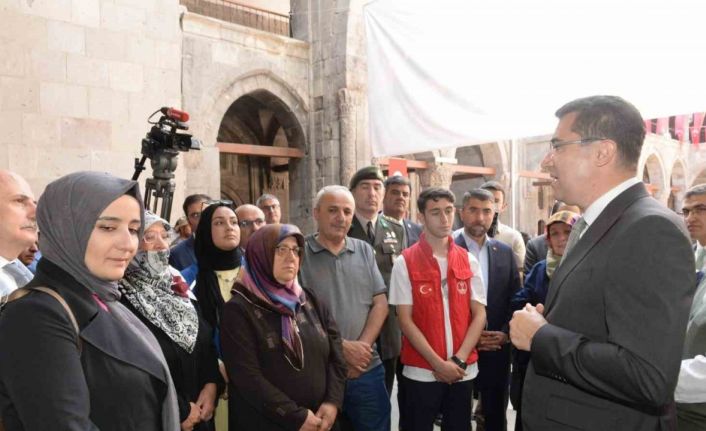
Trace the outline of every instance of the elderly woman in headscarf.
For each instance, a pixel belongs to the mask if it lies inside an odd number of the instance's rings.
[[[231,381],[230,431],[328,430],[333,427],[342,402],[346,371],[339,332],[327,307],[309,291],[298,285],[297,276],[303,252],[304,238],[296,226],[273,224],[264,227],[254,233],[247,245],[243,268],[233,290],[233,298],[225,305],[221,330],[224,359]]]
[[[571,211],[559,211],[552,215],[546,225],[546,239],[548,247],[546,259],[539,261],[534,265],[525,279],[523,287],[514,296],[511,301],[512,310],[522,309],[528,302],[534,306],[540,303],[544,304],[549,286],[550,280],[561,261],[573,226],[579,220],[580,215]],[[523,384],[530,358],[530,353],[516,350],[513,353],[513,368],[511,386],[511,399],[517,413],[517,417],[521,417],[521,397]],[[516,421],[515,431],[522,431],[521,421]]]
[[[9,431],[83,430],[157,430],[174,431],[179,429],[178,410],[174,387],[167,365],[157,340],[141,321],[119,302],[118,284],[137,249],[143,229],[143,213],[138,184],[105,173],[79,172],[61,178],[49,184],[38,203],[37,220],[41,231],[40,244],[43,254],[34,279],[28,286],[30,293],[7,304],[0,315],[0,410],[5,428]],[[47,287],[58,296],[38,291],[36,287]]]
[[[218,359],[211,328],[201,317],[196,303],[190,299],[188,287],[177,270],[168,265],[169,249],[168,245],[170,225],[163,219],[145,210],[145,231],[137,253],[130,263],[118,287],[122,294],[121,302],[137,316],[153,333],[160,345],[169,366],[176,390],[182,430],[210,431],[215,429],[212,419],[219,387],[222,383],[218,368]]]

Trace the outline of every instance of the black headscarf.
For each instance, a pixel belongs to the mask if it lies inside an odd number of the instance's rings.
[[[218,328],[224,302],[220,289],[218,279],[214,271],[231,270],[240,266],[241,262],[240,246],[229,252],[218,248],[213,243],[211,226],[214,212],[220,207],[225,206],[231,208],[230,204],[218,203],[209,206],[203,210],[196,230],[194,248],[199,268],[194,292],[199,302],[205,320],[214,328]]]

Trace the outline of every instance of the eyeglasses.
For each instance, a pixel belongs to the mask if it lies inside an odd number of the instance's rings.
[[[154,232],[146,232],[143,237],[143,241],[148,244],[156,243],[160,237],[163,241],[168,242],[169,238],[169,233],[165,232],[161,234]]]
[[[244,228],[253,226],[253,225],[257,226],[261,226],[266,223],[264,219],[258,218],[259,219],[251,220],[241,220],[238,222],[239,226]]]
[[[297,246],[293,247],[281,246],[276,246],[275,249],[276,255],[280,257],[285,257],[290,253],[292,253],[295,257],[299,257],[300,256],[302,251],[302,247]]]
[[[554,138],[549,141],[549,147],[550,145],[549,151],[553,153],[557,151],[559,148],[570,145],[577,144],[581,145],[594,142],[605,140],[607,138],[586,138],[578,140],[570,141],[562,141],[557,138]]]
[[[263,205],[259,208],[264,211],[273,211],[281,206],[279,205],[281,204],[274,204],[270,205]]]
[[[679,214],[686,218],[690,217],[688,216],[692,214],[693,214],[697,216],[703,216],[706,212],[706,205],[698,205],[691,208],[683,208],[681,213]]]

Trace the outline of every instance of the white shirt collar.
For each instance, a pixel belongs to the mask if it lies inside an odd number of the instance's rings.
[[[377,212],[375,215],[372,219],[368,219],[356,212],[355,215],[361,225],[364,229],[367,228],[367,224],[369,221],[372,222],[373,229],[375,227],[378,215],[377,216]]]
[[[461,228],[461,233],[469,248],[470,247],[474,247],[480,250],[488,245],[488,239],[489,239],[487,235],[485,236],[485,240],[482,246],[478,245],[478,243],[472,238],[467,234],[464,228]]]
[[[587,224],[589,226],[596,220],[607,206],[619,195],[634,185],[642,182],[638,179],[633,177],[623,182],[604,194],[590,205],[585,211],[583,215],[583,219]]]
[[[6,264],[10,262],[10,261],[1,256],[0,257],[0,268],[4,267]]]

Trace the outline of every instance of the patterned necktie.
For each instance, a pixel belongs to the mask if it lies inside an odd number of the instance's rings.
[[[367,235],[369,240],[371,244],[374,242],[374,229],[372,223],[372,221],[368,221],[367,226]]]
[[[584,219],[580,218],[573,226],[566,246],[563,254],[562,261],[564,261],[566,257],[579,240],[582,233],[588,226]]]
[[[33,274],[20,262],[18,260],[14,260],[4,265],[3,270],[15,280],[18,288],[20,288],[27,284],[33,278]]]
[[[702,247],[699,245],[697,245],[697,250],[695,256],[695,267],[696,271],[700,271],[703,267],[705,262],[704,261],[706,257],[706,248]]]

